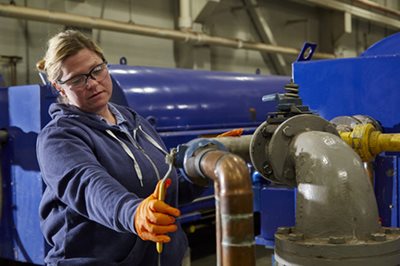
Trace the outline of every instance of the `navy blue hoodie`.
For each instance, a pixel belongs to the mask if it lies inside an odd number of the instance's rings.
[[[42,176],[46,186],[40,206],[41,228],[46,240],[52,247],[44,261],[50,265],[157,265],[158,257],[154,242],[141,240],[136,234],[134,226],[134,214],[139,203],[153,192],[159,177],[163,177],[168,167],[164,160],[164,154],[148,140],[147,134],[165,148],[158,134],[148,122],[129,108],[114,105],[127,120],[130,136],[115,126],[109,126],[94,114],[86,113],[73,106],[61,104],[51,104],[49,112],[53,120],[40,132],[37,143],[37,154]],[[161,265],[180,265],[187,246],[186,236],[179,225],[177,232],[170,234],[171,242],[164,245],[164,250],[161,256]],[[176,208],[178,204],[178,193],[181,202],[190,201],[200,188],[195,188],[186,182],[181,182],[174,171],[172,178],[172,183],[167,192],[166,202]],[[140,183],[133,161],[124,150],[119,142],[105,131],[110,129],[117,138],[127,145],[132,152],[139,166],[143,176],[143,187]]]

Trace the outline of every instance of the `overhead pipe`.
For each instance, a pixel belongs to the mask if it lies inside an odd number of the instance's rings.
[[[233,48],[238,49],[252,50],[273,53],[278,53],[296,55],[300,54],[300,50],[293,48],[246,41],[241,39],[234,39],[215,36],[211,36],[206,34],[188,31],[186,32],[168,29],[141,25],[93,17],[78,15],[25,7],[16,6],[7,4],[0,4],[0,16],[59,24],[90,28],[141,35],[145,36],[176,40],[194,44],[213,45]],[[335,58],[335,54],[323,53],[314,53],[313,57],[321,59],[331,59]]]
[[[255,258],[253,212],[253,196],[251,180],[247,166],[243,159],[238,156],[225,151],[212,148],[205,148],[195,152],[194,156],[186,160],[184,167],[186,174],[191,177],[200,176],[209,178],[214,181],[216,205],[216,230],[217,266],[239,266],[246,265],[250,266],[255,265]]]
[[[339,1],[333,0],[305,0],[301,1],[295,0],[291,0],[301,3],[309,3],[317,5],[326,8],[343,12],[351,13],[350,14],[363,19],[369,22],[371,22],[387,27],[385,26],[398,30],[400,27],[400,21],[397,19],[388,17],[382,14],[376,13],[377,12],[372,12],[364,8],[362,8],[352,5],[347,4]]]
[[[179,3],[179,9],[180,11],[179,20],[178,24],[180,29],[184,31],[190,30],[192,27],[191,8],[190,6],[191,0],[180,0]]]
[[[397,10],[389,8],[386,8],[386,7],[371,1],[367,0],[351,0],[354,2],[372,9],[378,10],[382,12],[389,13],[396,16],[400,17],[400,12]]]

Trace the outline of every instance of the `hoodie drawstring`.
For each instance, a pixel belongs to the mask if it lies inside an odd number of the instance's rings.
[[[125,143],[120,140],[111,130],[107,129],[106,132],[112,137],[117,140],[123,149],[127,154],[133,161],[134,163],[134,167],[141,185],[143,188],[143,177],[142,172],[138,163],[132,152]]]

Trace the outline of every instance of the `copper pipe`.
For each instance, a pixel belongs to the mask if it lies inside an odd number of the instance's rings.
[[[246,163],[239,156],[219,150],[209,150],[209,151],[198,153],[199,159],[193,161],[198,161],[201,174],[213,180],[215,187],[216,209],[217,213],[216,217],[217,237],[217,265],[228,265],[232,266],[255,265],[254,233],[253,222],[253,195],[251,181]]]

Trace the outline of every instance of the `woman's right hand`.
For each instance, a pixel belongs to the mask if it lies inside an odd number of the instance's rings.
[[[157,185],[153,193],[148,197],[141,202],[138,207],[135,214],[134,219],[135,228],[138,235],[142,240],[149,240],[155,242],[159,242],[166,243],[170,241],[170,237],[166,234],[177,231],[177,226],[175,225],[176,217],[180,216],[180,211],[178,209],[174,208],[162,201],[157,199],[159,198],[161,179],[157,184]],[[170,179],[165,180],[167,188],[170,185],[171,181]]]

